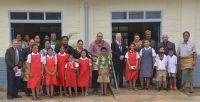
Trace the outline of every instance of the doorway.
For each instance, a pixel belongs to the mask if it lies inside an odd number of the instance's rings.
[[[140,35],[141,40],[144,39],[144,35],[146,30],[151,30],[152,34],[152,39],[156,41],[156,43],[160,42],[160,32],[161,26],[160,22],[141,22],[137,23],[112,23],[112,40],[114,40],[114,34],[117,33],[122,33],[123,40],[127,46],[129,44],[133,41],[134,35],[135,33],[139,33]]]

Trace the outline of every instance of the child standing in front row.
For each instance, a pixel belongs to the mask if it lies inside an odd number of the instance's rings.
[[[68,87],[69,95],[70,98],[72,98],[72,92],[71,88],[74,88],[75,93],[76,97],[78,95],[77,90],[77,80],[76,75],[79,65],[78,63],[73,60],[73,58],[74,60],[73,55],[69,55],[68,61],[65,65],[65,69],[66,67],[65,72],[65,86]]]
[[[164,88],[167,92],[166,75],[167,77],[167,63],[165,59],[164,58],[164,53],[159,53],[159,59],[156,59],[155,65],[156,69],[157,79],[158,91],[162,90],[161,89],[162,84]]]
[[[36,44],[35,43],[32,47],[32,51],[33,51],[32,53],[28,55],[27,60],[28,65],[28,69],[30,69],[30,74],[29,72],[27,87],[30,88],[31,88],[32,92],[32,100],[35,100],[40,99],[39,92],[41,78],[42,76],[41,77],[42,73],[42,65],[43,59],[41,55],[41,54],[38,53],[38,45]],[[36,95],[35,93],[36,91]]]
[[[57,85],[57,81],[56,77],[57,73],[57,57],[53,55],[53,49],[51,48],[50,47],[47,51],[48,54],[44,57],[44,61],[43,62],[45,71],[44,76],[44,84],[46,85],[47,95],[48,96],[50,96],[50,98],[53,98],[54,92],[53,94],[54,90],[54,85]]]
[[[69,54],[65,53],[65,48],[66,47],[62,46],[60,47],[60,51],[57,55],[58,63],[58,67],[57,65],[58,69],[57,67],[58,71],[57,80],[57,85],[59,86],[60,92],[60,97],[62,97],[63,93],[62,92],[63,87],[64,89],[64,94],[66,95],[65,81],[64,77],[65,73],[64,75],[65,71],[65,65],[68,59],[68,55]]]
[[[99,75],[97,81],[98,82],[100,83],[101,91],[101,95],[107,95],[107,86],[110,81],[109,77],[110,67],[110,58],[108,53],[107,48],[103,47],[101,49],[101,53],[97,60],[97,65],[99,69]]]
[[[86,52],[87,54],[86,50],[82,50],[81,52],[81,56],[78,60],[79,66],[79,75],[78,79],[77,83],[78,81],[78,86],[81,87],[82,94],[80,95],[84,96],[87,96],[88,94],[89,81],[90,77],[90,73],[91,73],[90,71],[91,61],[90,59],[86,57]]]
[[[174,50],[173,49],[169,49],[169,55],[167,56],[168,60],[168,69],[169,83],[170,89],[172,89],[176,90],[177,89],[176,84],[176,80],[177,66],[177,58],[174,54]],[[174,86],[172,86],[172,83],[174,83]]]
[[[144,85],[145,81],[144,83],[145,79],[146,79],[146,89],[149,89],[150,83],[150,79],[152,78],[153,72],[153,66],[155,62],[155,60],[156,54],[154,49],[152,47],[151,49],[150,42],[149,40],[144,40],[144,49],[143,47],[140,51],[140,58],[141,56],[140,61],[140,78],[141,88],[144,89],[145,89]]]
[[[97,62],[98,57],[94,56],[92,56],[92,82],[93,94],[94,94],[98,93],[99,83],[97,82],[98,76],[98,67],[96,62]]]
[[[136,81],[138,77],[138,73],[139,69],[138,67],[139,55],[136,51],[135,49],[135,45],[136,44],[132,43],[129,45],[129,49],[131,49],[126,53],[125,58],[126,58],[126,62],[125,77],[128,82],[129,80],[130,90],[134,89],[132,90],[134,90],[136,86]]]

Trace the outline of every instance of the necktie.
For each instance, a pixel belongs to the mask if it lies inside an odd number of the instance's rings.
[[[15,50],[15,65],[18,65],[19,61],[19,53],[17,47]]]
[[[123,46],[119,45],[120,52],[122,52],[122,47]]]

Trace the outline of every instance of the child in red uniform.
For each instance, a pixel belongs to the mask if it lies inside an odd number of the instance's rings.
[[[88,92],[89,81],[90,75],[90,71],[91,61],[90,59],[86,57],[86,50],[82,50],[81,52],[81,56],[78,61],[79,63],[79,73],[78,82],[78,86],[81,87],[82,94],[80,95],[85,96],[83,95],[87,96],[88,95],[87,91]],[[85,93],[84,91],[85,89]]]
[[[65,71],[65,86],[68,87],[69,95],[70,99],[72,96],[71,88],[73,87],[75,91],[75,95],[77,96],[78,95],[77,90],[77,83],[76,74],[79,66],[78,63],[73,60],[73,58],[74,60],[73,55],[69,55],[68,61],[65,66],[66,70]]]
[[[65,65],[68,59],[68,54],[65,53],[65,47],[63,46],[60,47],[60,51],[57,55],[57,59],[58,61],[57,66],[58,64],[57,68],[58,72],[57,79],[57,85],[59,86],[60,90],[60,97],[62,97],[62,89],[63,87],[66,95],[66,88],[64,87],[65,85],[64,72],[65,74],[64,69]]]
[[[47,95],[51,97],[49,98],[53,98],[54,86],[55,85],[57,85],[56,74],[57,76],[57,57],[53,55],[53,49],[51,48],[50,47],[47,51],[48,54],[44,57],[44,61],[43,62],[45,71],[44,76],[44,84],[46,85]]]
[[[125,75],[126,80],[129,81],[130,89],[130,90],[135,89],[136,79],[137,81],[138,75],[138,67],[139,55],[135,49],[135,44],[133,43],[132,42],[129,46],[129,50],[130,49],[126,54],[125,56],[126,60],[126,64]]]
[[[27,87],[30,88],[31,88],[32,92],[32,99],[35,100],[40,98],[39,93],[40,84],[42,71],[42,57],[38,52],[38,45],[36,44],[35,43],[32,47],[32,51],[33,51],[32,53],[28,55],[27,60],[28,65],[28,69],[30,69],[30,73],[29,74]],[[35,93],[36,90],[36,95]]]

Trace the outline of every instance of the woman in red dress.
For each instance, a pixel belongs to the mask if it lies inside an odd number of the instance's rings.
[[[126,80],[130,81],[129,82],[130,88],[131,91],[131,89],[135,89],[135,87],[136,81],[138,77],[138,73],[139,69],[138,67],[139,55],[135,49],[135,44],[133,43],[132,42],[129,46],[129,51],[127,52],[125,56],[126,60],[126,64],[125,75]]]
[[[55,85],[57,85],[56,74],[57,76],[57,57],[53,55],[53,50],[54,49],[50,48],[46,51],[49,53],[45,56],[43,63],[44,62],[45,73],[44,74],[44,84],[46,85],[47,95],[51,97],[52,98],[53,98],[54,86]]]
[[[65,68],[65,86],[68,87],[69,95],[70,99],[72,96],[71,88],[74,88],[76,96],[78,95],[77,90],[77,81],[76,74],[79,66],[78,63],[73,60],[73,58],[74,60],[73,55],[69,55],[68,61],[65,66],[66,70]]]
[[[65,74],[64,70],[66,70],[64,68],[66,63],[68,59],[68,54],[65,53],[65,47],[63,46],[61,46],[60,51],[57,55],[57,59],[58,61],[57,66],[58,64],[57,68],[58,72],[57,79],[57,85],[59,86],[60,92],[60,97],[62,97],[62,88],[64,88],[65,96],[66,94],[66,88],[64,87],[65,85],[64,72]]]
[[[79,73],[78,82],[78,86],[81,87],[82,94],[80,95],[85,96],[83,95],[87,96],[88,95],[87,91],[88,92],[89,81],[90,75],[90,69],[91,61],[90,59],[86,57],[87,53],[86,50],[82,50],[81,52],[81,56],[78,61],[79,63]],[[84,91],[85,89],[85,93]]]
[[[30,72],[29,74],[27,87],[31,89],[32,91],[32,99],[35,100],[40,98],[39,93],[40,84],[42,71],[42,57],[38,52],[38,45],[36,44],[35,43],[32,47],[32,51],[33,51],[32,53],[28,55],[27,61],[29,69],[28,67],[29,70],[30,68]],[[36,91],[36,95],[35,93]]]

